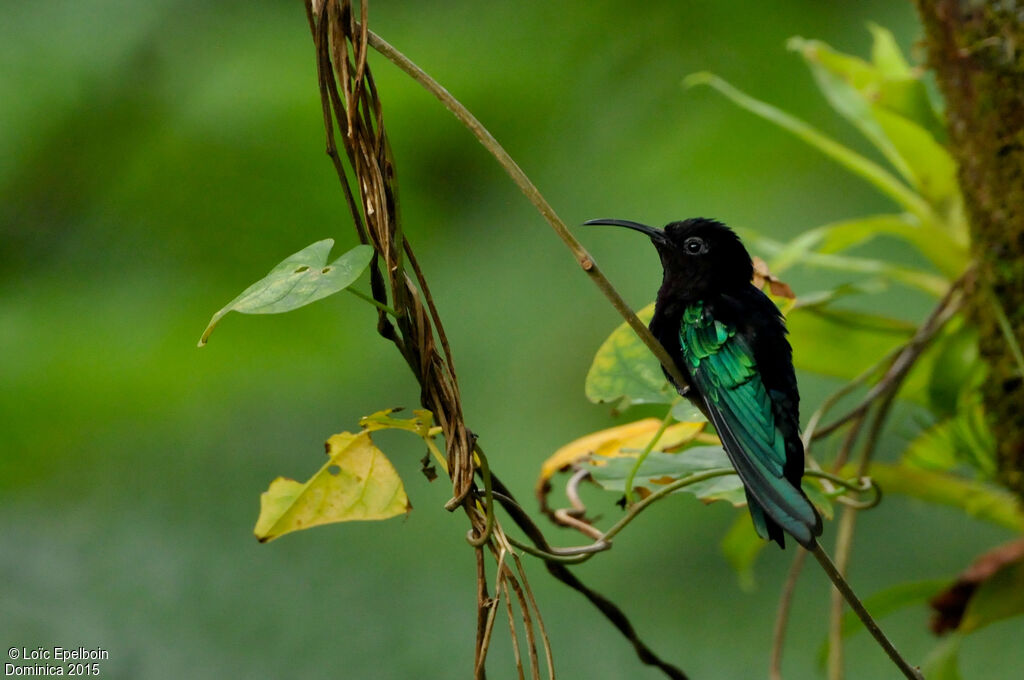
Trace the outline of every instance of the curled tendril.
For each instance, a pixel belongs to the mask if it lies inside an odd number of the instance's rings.
[[[837,501],[853,508],[861,510],[873,508],[881,502],[882,492],[880,488],[871,478],[866,476],[855,479],[848,479],[820,470],[806,469],[805,475],[826,479],[836,485],[842,487],[847,491],[857,495],[870,493],[871,497],[865,500],[858,500],[850,497],[844,492],[838,491],[829,495]]]
[[[475,447],[474,452],[477,458],[479,471],[484,485],[484,504],[485,526],[483,532],[478,537],[473,528],[467,532],[467,540],[473,547],[481,547],[490,539],[494,525],[494,513],[492,481],[489,464],[485,455],[479,447]]]

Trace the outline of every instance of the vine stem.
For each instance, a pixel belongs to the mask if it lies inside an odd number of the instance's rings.
[[[494,157],[514,182],[550,225],[557,235],[572,253],[580,266],[644,343],[658,359],[677,385],[684,386],[688,384],[665,349],[654,337],[601,271],[593,258],[571,232],[537,188],[510,155],[476,117],[444,87],[398,50],[372,31],[368,31],[368,43],[379,53],[398,67],[438,99],[478,140]]]
[[[794,558],[781,594],[775,622],[773,629],[773,639],[770,659],[769,676],[770,680],[782,680],[781,666],[782,662],[782,655],[789,616],[790,608],[800,574],[806,561],[807,551],[800,548]]]
[[[671,406],[658,428],[645,447],[630,470],[625,481],[624,488],[624,495],[627,506],[632,504],[633,500],[633,487],[635,476],[638,471],[644,462],[665,432],[672,420],[672,410]]]
[[[840,572],[819,543],[815,542],[808,549],[818,562],[847,602],[861,620],[867,629],[906,678],[910,680],[925,680],[920,670],[910,665],[899,653],[864,607]]]

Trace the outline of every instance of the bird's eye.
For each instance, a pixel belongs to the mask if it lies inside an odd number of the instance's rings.
[[[707,252],[707,244],[699,237],[693,236],[688,238],[684,242],[683,247],[686,253],[693,255],[702,254]]]

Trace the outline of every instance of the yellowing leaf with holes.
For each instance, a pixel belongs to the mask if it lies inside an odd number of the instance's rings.
[[[368,431],[357,434],[345,432],[331,436],[327,442],[328,462],[305,483],[280,477],[273,481],[267,491],[261,494],[261,510],[254,531],[260,541],[265,542],[291,532],[330,523],[359,520],[380,520],[408,512],[411,507],[399,475],[389,460],[372,442]]]
[[[660,427],[661,421],[655,418],[647,418],[638,421],[596,432],[578,439],[560,448],[543,463],[537,486],[538,493],[542,492],[549,479],[558,471],[592,454],[609,457],[618,457],[626,455],[634,455],[644,448]],[[664,450],[678,447],[694,439],[704,428],[705,422],[682,422],[668,426],[656,445],[654,450]]]
[[[396,418],[391,415],[400,412],[402,408],[393,408],[380,411],[360,419],[359,423],[360,427],[369,432],[386,429],[400,429],[414,433],[425,439],[433,436],[433,415],[431,411],[424,409],[416,409],[412,411],[414,418],[404,419]]]
[[[338,292],[353,284],[368,266],[373,256],[373,249],[367,245],[359,245],[328,264],[327,259],[334,242],[332,238],[317,242],[290,256],[278,264],[262,279],[253,284],[213,315],[198,344],[201,348],[207,341],[215,326],[223,316],[232,311],[248,314],[270,314],[287,312]]]

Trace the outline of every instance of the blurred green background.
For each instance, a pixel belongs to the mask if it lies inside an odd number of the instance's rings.
[[[206,350],[194,346],[210,315],[287,255],[323,237],[337,238],[339,252],[355,242],[342,195],[325,154],[311,43],[300,2],[61,1],[0,6],[0,643],[109,649],[103,678],[462,678],[470,676],[475,615],[473,555],[465,543],[466,520],[441,509],[450,488],[418,474],[421,445],[399,432],[376,437],[405,479],[415,509],[407,519],[319,528],[260,546],[252,536],[260,492],[279,474],[305,480],[322,462],[322,441],[374,410],[416,404],[418,389],[396,351],[374,333],[374,312],[352,296],[337,296],[285,316],[225,318]],[[887,209],[884,199],[790,137],[705,90],[684,91],[679,82],[690,71],[711,70],[871,154],[827,108],[800,59],[783,49],[790,35],[820,38],[848,52],[867,53],[869,19],[890,27],[908,50],[919,33],[910,2],[648,2],[637,8],[613,2],[381,2],[371,6],[371,26],[436,77],[487,124],[571,225],[600,216],[656,222],[704,214],[784,239],[825,222]],[[405,229],[417,249],[451,338],[469,424],[480,436],[498,473],[525,501],[542,460],[566,441],[617,422],[582,397],[583,377],[597,346],[619,320],[547,227],[477,143],[421,88],[373,54],[375,72],[398,168]],[[735,511],[680,496],[654,507],[603,555],[577,570],[585,580],[623,606],[651,647],[698,679],[765,677],[775,604],[791,555],[769,547],[761,557],[757,591],[743,593],[717,546]],[[864,595],[901,581],[951,576],[1006,533],[945,510],[893,497],[860,520],[851,580]],[[590,604],[527,563],[563,678],[657,678]],[[652,298],[661,275],[651,249],[613,230],[578,233],[626,298],[638,308]],[[815,652],[826,632],[825,578],[810,568],[798,591],[785,666],[787,679],[820,677]],[[965,678],[1017,678],[1024,660],[1019,617],[972,636],[962,650]],[[908,658],[920,661],[934,645],[922,607],[886,619],[887,628]],[[895,677],[883,653],[861,635],[849,645],[850,678]],[[836,274],[795,269],[787,278],[798,292],[837,283]],[[898,291],[885,298],[893,315],[920,319],[925,301]],[[514,677],[507,643],[498,641],[490,667],[492,678]],[[805,404],[816,404],[833,383],[802,375]],[[609,518],[620,512],[595,490],[593,501]],[[902,440],[898,418],[888,428],[894,451]]]

